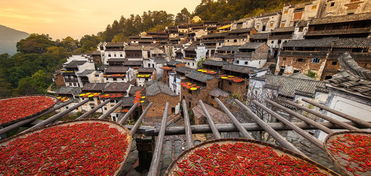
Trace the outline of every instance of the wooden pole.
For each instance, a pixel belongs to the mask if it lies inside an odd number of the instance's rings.
[[[100,104],[96,107],[89,111],[85,113],[76,119],[77,120],[83,119],[94,113],[99,109],[105,105],[110,102],[111,99],[109,99]]]
[[[361,125],[366,127],[371,128],[371,123],[368,123],[368,122],[355,117],[349,115],[333,109],[329,108],[326,106],[320,104],[311,100],[305,98],[301,99],[305,102],[309,103],[320,108],[332,113],[346,119]]]
[[[221,136],[215,125],[215,124],[212,119],[212,118],[206,108],[203,102],[201,101],[203,100],[199,100],[199,103],[205,115],[209,125],[216,140],[217,139],[221,139]]]
[[[120,100],[115,106],[110,109],[105,113],[103,114],[99,117],[97,118],[100,119],[105,119],[107,117],[114,111],[119,107],[122,105],[123,101],[124,100]]]
[[[301,106],[295,103],[289,101],[283,100],[283,102],[291,105],[295,107],[310,113],[315,115],[330,122],[343,127],[349,130],[359,130],[359,128],[357,128],[348,124],[335,119],[325,115],[313,110],[307,108],[303,106]]]
[[[193,147],[193,145],[192,132],[190,125],[190,120],[187,107],[185,99],[184,101],[183,99],[182,103],[184,118],[185,133],[186,137],[186,144],[188,149]]]
[[[292,144],[289,142],[282,136],[276,131],[266,123],[262,120],[255,114],[245,105],[241,102],[239,100],[235,99],[235,100],[239,106],[243,108],[248,115],[250,117],[261,127],[269,134],[281,145],[288,149],[292,150],[297,153],[302,155],[303,156],[308,157],[298,149]]]
[[[140,103],[135,103],[123,117],[119,118],[120,120],[118,122],[119,124],[123,124],[126,123],[126,122],[129,118],[130,116],[134,111],[139,104]]]
[[[143,119],[148,111],[152,105],[153,104],[151,101],[149,105],[148,103],[148,105],[142,113],[141,115],[136,122],[132,128],[130,132],[131,136],[135,136],[134,135],[141,124]]]
[[[14,124],[8,126],[4,128],[0,129],[0,135],[12,130],[18,128],[35,120],[41,117],[54,111],[70,104],[73,102],[73,99],[62,104],[56,106],[48,110],[47,111],[29,119],[23,120]]]
[[[326,133],[330,134],[334,132],[334,131],[309,118],[295,112],[275,102],[268,99],[265,99],[265,101],[276,107],[281,109],[289,114],[298,118],[309,124],[314,126]]]
[[[162,119],[159,133],[153,155],[150,167],[147,176],[157,176],[160,164],[161,156],[162,152],[162,148],[165,134],[166,126],[166,122],[168,114],[168,108],[169,104],[167,101],[166,103]]]
[[[215,98],[216,101],[224,112],[227,114],[232,121],[233,123],[242,134],[245,138],[250,139],[254,139],[241,124],[238,120],[228,109],[218,98]]]
[[[67,110],[61,112],[41,122],[26,130],[21,133],[23,133],[39,128],[43,127],[61,118],[65,115],[71,112],[81,106],[89,101],[89,99],[87,99],[75,105]]]
[[[261,104],[255,100],[253,100],[252,103],[253,103],[267,112],[280,121],[305,138],[320,148],[324,150],[322,142],[307,132],[303,130],[297,126],[295,125],[285,118],[281,116],[275,112]]]

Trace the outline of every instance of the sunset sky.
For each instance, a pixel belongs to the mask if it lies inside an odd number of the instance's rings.
[[[103,31],[107,25],[112,23],[116,19],[118,20],[122,15],[126,17],[132,14],[142,14],[143,11],[154,10],[164,10],[175,15],[177,13],[183,8],[186,7],[189,11],[193,11],[196,6],[202,1],[200,0],[0,0],[0,24],[19,30],[31,33],[41,33],[48,34],[55,39],[63,38],[67,36],[71,36],[75,38],[79,38],[85,34],[95,34],[100,31]]]

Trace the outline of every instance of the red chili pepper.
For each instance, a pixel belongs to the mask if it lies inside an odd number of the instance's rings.
[[[27,117],[35,114],[45,110],[49,108],[55,104],[53,98],[45,96],[29,96],[25,97],[22,97],[6,99],[0,100],[0,124],[8,123],[13,121]]]
[[[0,148],[0,175],[112,175],[119,167],[121,162],[125,160],[125,152],[128,146],[127,135],[122,133],[115,128],[110,127],[108,124],[96,123],[83,123],[77,124],[48,128],[30,135],[24,138],[19,138],[12,141]]]

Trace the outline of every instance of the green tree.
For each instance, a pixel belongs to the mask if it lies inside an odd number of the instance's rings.
[[[191,18],[191,13],[185,8],[184,7],[181,11],[181,12],[178,13],[175,18],[175,24],[178,24],[189,23]]]
[[[97,49],[97,46],[101,40],[100,37],[99,37],[95,35],[85,35],[80,39],[81,51],[84,52],[88,52],[93,51]]]
[[[48,47],[55,46],[56,44],[54,41],[53,42],[49,36],[50,35],[40,34],[31,34],[30,36],[24,39],[20,40],[17,44],[17,51],[19,51],[21,53],[44,53]]]
[[[67,36],[69,37],[64,38],[60,43],[61,46],[59,47],[63,47],[66,51],[71,52],[75,50],[79,47],[78,44],[79,46],[79,41],[72,38],[73,37]]]

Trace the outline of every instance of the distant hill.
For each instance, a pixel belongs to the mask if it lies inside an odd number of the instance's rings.
[[[29,34],[28,33],[16,30],[2,25],[0,25],[0,54],[7,53],[11,55],[15,54],[16,52],[16,43],[22,39],[26,38]]]

